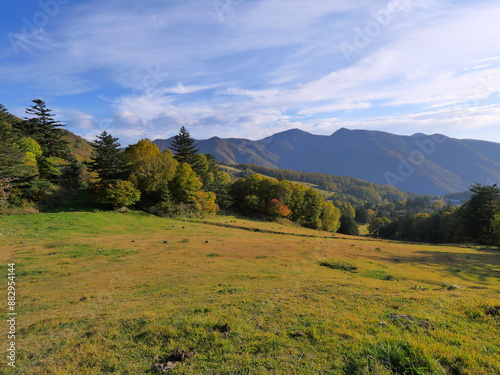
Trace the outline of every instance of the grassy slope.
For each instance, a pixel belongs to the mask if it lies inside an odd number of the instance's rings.
[[[131,374],[152,373],[151,367],[178,348],[197,351],[193,357],[175,367],[170,374],[330,374],[395,373],[440,373],[443,368],[455,374],[500,374],[499,318],[485,314],[486,308],[499,305],[499,252],[495,250],[408,244],[344,236],[325,238],[317,231],[227,217],[207,219],[221,223],[322,236],[316,238],[253,232],[179,220],[159,218],[136,212],[121,214],[110,212],[64,212],[0,218],[1,278],[6,283],[6,263],[17,262],[18,322],[18,366],[23,374]],[[451,290],[441,287],[442,283],[459,285],[461,289]],[[357,267],[356,272],[343,271],[344,265]],[[0,336],[5,337],[6,324],[2,323]],[[413,318],[395,317],[388,314],[408,315]],[[8,373],[3,361],[0,372]]]

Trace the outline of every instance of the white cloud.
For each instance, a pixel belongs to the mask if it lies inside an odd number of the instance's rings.
[[[125,0],[120,2],[83,1],[63,8],[64,17],[49,24],[37,41],[39,55],[19,54],[10,59],[3,58],[0,70],[0,95],[4,87],[21,87],[18,96],[25,97],[30,89],[37,96],[101,95],[100,110],[103,120],[80,112],[66,113],[67,118],[83,131],[110,125],[131,143],[135,137],[171,136],[182,126],[188,126],[196,137],[216,135],[256,138],[294,127],[330,133],[341,126],[398,129],[398,123],[414,133],[440,125],[452,135],[465,133],[468,128],[489,136],[496,112],[484,104],[497,103],[500,90],[500,47],[490,40],[500,33],[500,4],[487,0],[473,2],[446,0],[383,0],[335,1],[273,0],[202,2],[191,0],[165,2],[156,0],[140,3]],[[346,59],[339,46],[343,43],[352,43],[358,31],[364,32],[377,16],[390,9],[390,16],[356,53],[351,62]],[[442,114],[455,112],[457,107],[467,108],[462,128],[458,128]]]

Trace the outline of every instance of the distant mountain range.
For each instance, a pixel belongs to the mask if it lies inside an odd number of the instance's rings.
[[[379,131],[351,130],[342,128],[329,136],[316,135],[297,129],[288,130],[257,141],[235,138],[221,138],[217,137],[197,141],[200,152],[213,154],[219,161],[237,164],[244,163],[252,163],[272,168],[290,169],[298,171],[313,172],[352,177],[383,185],[393,185],[406,192],[441,195],[453,192],[466,190],[474,183],[491,184],[500,183],[500,143],[475,140],[460,140],[437,134],[433,135],[415,134],[411,136],[401,136]],[[159,139],[154,141],[160,149],[168,148],[173,138],[163,140]]]

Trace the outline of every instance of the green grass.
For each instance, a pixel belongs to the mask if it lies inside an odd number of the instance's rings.
[[[195,222],[160,218],[137,212],[122,213],[97,212],[63,212],[0,218],[1,279],[7,282],[7,263],[17,263],[17,371],[10,371],[2,362],[0,374],[155,374],[154,365],[167,362],[180,353],[190,353],[169,372],[170,374],[500,374],[499,310],[500,275],[499,250],[412,244],[340,235],[229,216],[206,219],[211,222],[284,233],[278,234],[250,231]],[[0,337],[6,337],[7,324],[2,323]]]

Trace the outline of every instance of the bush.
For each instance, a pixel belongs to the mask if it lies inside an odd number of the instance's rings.
[[[95,200],[100,203],[109,204],[115,207],[126,207],[132,205],[140,200],[141,193],[134,186],[130,181],[116,181],[96,186],[94,194]]]

